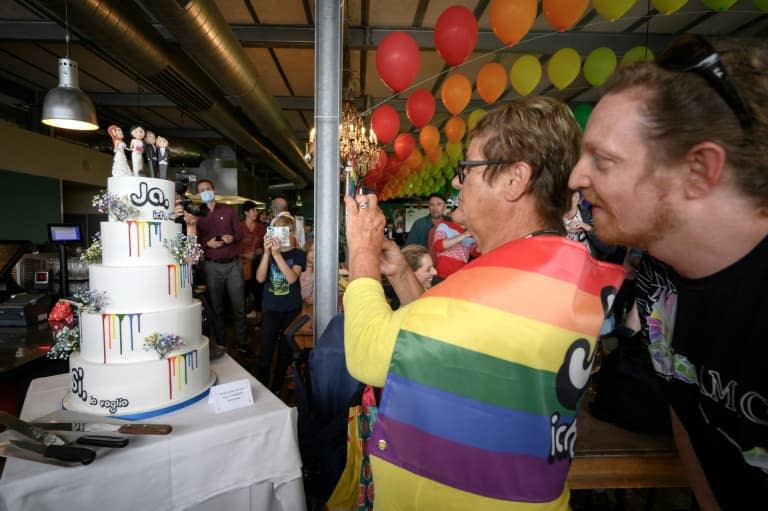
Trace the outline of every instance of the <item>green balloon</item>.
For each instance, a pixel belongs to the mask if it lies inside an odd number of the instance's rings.
[[[461,160],[463,156],[463,150],[461,142],[451,143],[450,142],[445,144],[445,152],[449,157],[449,159],[455,162]]]
[[[572,110],[574,116],[582,131],[585,129],[588,119],[592,112],[594,108],[593,104],[585,103],[580,103],[573,107]]]
[[[726,11],[735,4],[737,0],[702,0],[704,4],[713,10],[720,12]]]
[[[626,52],[621,59],[619,65],[622,66],[638,61],[650,61],[654,59],[654,55],[652,51],[645,46],[636,46]]]

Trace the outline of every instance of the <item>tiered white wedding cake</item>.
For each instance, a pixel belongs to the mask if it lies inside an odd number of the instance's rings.
[[[174,181],[134,176],[121,176],[108,179],[108,197],[125,208],[120,221],[110,214],[109,221],[101,223],[102,263],[89,265],[89,289],[94,293],[102,294],[106,304],[98,311],[80,311],[80,351],[70,355],[71,390],[64,399],[65,408],[75,411],[128,418],[139,418],[172,411],[202,398],[215,379],[209,368],[209,341],[202,335],[201,303],[192,297],[192,269],[188,262],[178,261],[170,249],[174,240],[182,239],[181,226],[173,221]]]

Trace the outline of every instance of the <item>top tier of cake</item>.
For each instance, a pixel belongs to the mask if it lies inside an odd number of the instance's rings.
[[[173,211],[175,203],[175,187],[174,182],[162,179],[130,176],[110,177],[108,183],[108,192],[115,195],[137,210],[138,214],[127,220],[116,220],[110,216],[108,221],[101,224],[102,263],[106,266],[129,266],[166,265],[174,263],[173,255],[164,245],[164,240],[173,240],[182,230],[181,225],[173,222]]]
[[[174,221],[175,193],[175,183],[169,180],[134,176],[122,176],[118,177],[109,177],[108,182],[108,192],[127,199],[129,203],[139,211],[139,215],[132,220],[149,221],[154,222],[167,220]]]

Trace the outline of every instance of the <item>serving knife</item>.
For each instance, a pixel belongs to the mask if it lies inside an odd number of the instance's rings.
[[[144,435],[168,435],[172,430],[172,426],[164,424],[124,424],[102,423],[78,422],[35,422],[32,426],[48,431],[66,431],[95,433],[114,432],[123,434]]]
[[[123,437],[104,435],[85,435],[78,437],[75,441],[76,444],[114,448],[122,448],[128,445],[129,441],[128,437]]]
[[[5,412],[0,412],[0,424],[5,426],[39,442],[46,446],[55,445],[64,445],[68,443],[65,439],[58,435],[49,432],[41,428],[35,426]]]
[[[51,458],[63,461],[72,462],[79,462],[85,465],[89,464],[96,458],[96,453],[92,450],[80,447],[70,446],[37,444],[32,442],[26,442],[14,440],[9,440],[12,444],[23,449],[37,453],[47,458]]]

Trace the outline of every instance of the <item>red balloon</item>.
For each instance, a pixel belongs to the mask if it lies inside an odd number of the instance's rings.
[[[377,184],[383,175],[383,169],[378,168],[375,168],[368,170],[363,179],[363,183],[365,187],[370,188],[375,188]]]
[[[420,64],[420,55],[418,46],[413,37],[402,31],[390,32],[383,38],[376,51],[376,67],[379,75],[385,85],[395,92],[399,92],[407,88],[415,80]]]
[[[371,128],[374,132],[379,142],[383,144],[388,144],[392,142],[399,131],[400,127],[400,118],[398,112],[390,105],[385,104],[379,106],[374,109],[371,119]]]
[[[400,133],[396,138],[394,144],[394,149],[397,156],[402,160],[406,160],[411,154],[415,148],[415,141],[412,136],[408,133]]]
[[[471,53],[475,47],[478,36],[478,27],[476,19],[470,10],[463,6],[456,6],[448,7],[439,17],[435,26],[434,35],[435,46],[439,54],[448,65],[456,66],[462,63]]]
[[[406,103],[406,113],[408,118],[413,125],[418,128],[422,128],[431,120],[434,115],[436,107],[436,102],[433,96],[427,89],[419,88],[412,92]]]
[[[384,174],[387,179],[389,179],[397,174],[402,163],[402,160],[395,154],[388,155],[387,164],[384,169]]]
[[[387,165],[388,161],[387,154],[382,148],[377,151],[378,155],[378,162],[376,166],[376,168],[383,170]]]

